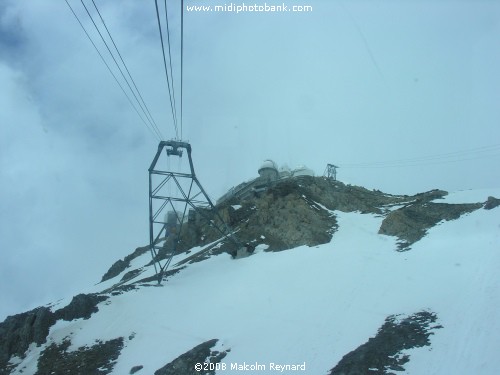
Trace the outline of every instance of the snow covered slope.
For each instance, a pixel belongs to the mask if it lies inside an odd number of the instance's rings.
[[[205,353],[210,353],[216,374],[267,373],[331,374],[350,373],[384,374],[389,373],[422,374],[498,374],[495,355],[500,351],[500,207],[489,210],[479,208],[454,220],[442,221],[428,230],[423,238],[412,244],[410,251],[397,251],[397,238],[378,233],[385,215],[369,213],[332,211],[322,206],[336,221],[337,229],[330,242],[310,247],[305,245],[278,252],[265,251],[268,245],[260,244],[252,256],[235,260],[225,253],[182,266],[161,285],[146,277],[155,275],[152,266],[144,267],[150,260],[148,252],[134,259],[130,269],[141,268],[142,273],[107,293],[108,299],[97,304],[98,310],[87,319],[57,320],[51,328],[45,344],[32,344],[22,359],[14,355],[2,374],[73,374],[77,373],[146,374],[202,374],[211,372],[195,370],[196,359],[173,362],[177,368],[165,366],[199,345],[213,339]],[[399,327],[409,326],[414,332],[422,327],[423,337],[419,345],[412,336],[398,338],[402,346],[387,349],[390,358],[383,358],[368,344],[378,335],[384,348],[395,341],[383,328],[388,318]],[[449,194],[445,200],[455,203],[466,195],[466,202],[483,202],[491,195],[500,196],[498,191]],[[99,293],[117,283],[123,274],[89,289],[84,293]],[[419,326],[414,318],[417,313],[435,317]],[[51,307],[53,313],[69,304],[69,299]],[[188,255],[179,253],[173,260],[174,265]],[[99,359],[96,353],[110,350],[107,358]],[[84,358],[87,365],[78,364],[77,358]]]

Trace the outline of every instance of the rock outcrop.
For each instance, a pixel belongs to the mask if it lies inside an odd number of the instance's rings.
[[[133,253],[128,255],[123,259],[116,261],[110,268],[102,277],[101,282],[108,280],[118,275],[130,266],[130,262],[134,259],[143,254],[149,250],[149,246],[146,246],[137,248]]]
[[[95,313],[98,311],[97,304],[106,300],[110,297],[101,295],[93,294],[78,294],[77,296],[73,297],[72,301],[65,307],[58,310],[54,313],[56,320],[62,319],[68,321],[81,318],[85,319],[89,319],[93,313]]]
[[[380,328],[375,336],[351,352],[345,355],[335,367],[330,371],[329,375],[348,375],[371,374],[383,375],[388,374],[393,374],[393,371],[405,371],[403,365],[409,361],[409,355],[401,353],[403,350],[430,345],[429,336],[433,334],[433,330],[443,327],[436,323],[437,317],[435,313],[427,311],[423,311],[404,318],[396,316],[389,316]]]
[[[40,307],[33,310],[12,316],[7,317],[3,323],[0,323],[0,374],[10,374],[6,367],[11,356],[23,357],[30,344],[34,343],[38,345],[45,343],[50,328],[56,321],[54,314],[46,307]]]
[[[458,219],[462,215],[473,211],[482,207],[482,203],[470,204],[452,204],[425,202],[418,201],[409,204],[390,213],[385,217],[379,230],[380,234],[395,236],[399,238],[398,249],[401,251],[408,250],[412,244],[416,242],[425,236],[427,230],[444,220],[446,221]]]
[[[221,351],[223,352],[211,350],[216,344],[218,340],[216,339],[212,339],[198,345],[192,349],[181,355],[165,366],[155,371],[154,375],[201,375],[199,374],[208,375],[215,375],[215,364],[219,363],[226,355],[229,350]],[[206,365],[197,370],[195,366],[198,364],[204,364]]]
[[[484,205],[484,209],[489,210],[490,210],[499,206],[500,206],[500,199],[491,196],[490,195]]]
[[[45,343],[51,326],[55,324],[58,319],[69,321],[80,318],[89,319],[92,314],[98,311],[97,304],[107,299],[107,296],[92,294],[80,294],[72,298],[74,299],[65,307],[53,312],[48,307],[40,307],[27,312],[7,317],[3,323],[0,323],[0,375],[8,374],[7,369],[9,360],[12,356],[23,357],[30,344],[34,343],[39,346]]]
[[[443,190],[434,190],[414,195],[394,195],[350,185],[320,177],[303,176],[299,178],[281,180],[262,193],[247,196],[243,201],[233,197],[216,206],[217,212],[206,211],[197,219],[182,226],[178,252],[190,251],[196,245],[202,249],[185,257],[163,275],[164,280],[187,267],[189,263],[201,261],[211,256],[225,253],[236,254],[235,244],[210,225],[212,221],[222,218],[235,233],[239,242],[246,245],[249,251],[262,244],[266,251],[282,251],[304,245],[312,247],[335,240],[335,233],[339,227],[336,212],[357,212],[374,215],[382,221],[378,233],[398,237],[397,251],[409,250],[413,244],[425,236],[428,230],[443,221],[455,220],[463,215],[482,208],[490,210],[500,206],[500,199],[489,197],[485,203],[450,204],[435,202],[448,194]],[[147,252],[150,246],[144,246],[114,263],[102,278],[102,282],[121,275],[121,280],[99,294],[82,294],[75,296],[67,306],[53,312],[45,306],[9,317],[0,325],[0,375],[9,374],[12,367],[8,362],[15,356],[22,358],[32,342],[39,346],[46,343],[50,328],[59,320],[89,319],[98,309],[97,305],[112,296],[124,293],[157,280],[157,276],[138,277],[148,266],[127,270],[133,260]],[[395,371],[401,370],[409,358],[399,352],[405,349],[427,345],[433,329],[437,328],[435,314],[424,311],[402,319],[395,316],[388,317],[376,336],[346,356],[331,370],[330,374],[354,374],[371,372],[383,374],[386,368]],[[69,352],[70,342],[68,338],[59,343],[47,345],[40,356],[38,374],[62,373],[89,373],[102,374],[109,373],[123,346],[123,337]],[[155,372],[155,375],[182,374],[200,374],[193,368],[197,362],[219,363],[228,353],[212,350],[218,340],[214,339],[198,345]],[[142,364],[131,368],[130,373],[141,372]],[[166,256],[167,251],[160,251],[158,257]],[[209,369],[205,374],[215,373]]]
[[[124,338],[120,337],[115,339],[104,342],[99,341],[94,345],[89,347],[87,346],[79,347],[78,349],[70,351],[68,349],[72,342],[67,339],[59,344],[52,343],[43,350],[38,361],[38,369],[35,375],[67,374],[67,375],[78,374],[91,374],[100,375],[109,374],[112,370],[116,361],[123,347]]]
[[[437,189],[413,195],[394,195],[347,184],[322,177],[302,176],[297,178],[281,180],[264,191],[242,199],[233,196],[217,206],[217,215],[210,211],[204,211],[201,219],[183,226],[178,247],[179,254],[195,246],[206,246],[221,238],[221,234],[210,225],[210,220],[218,220],[219,215],[237,236],[239,242],[251,250],[260,244],[265,244],[268,251],[281,251],[303,245],[314,246],[331,241],[338,226],[334,211],[374,214],[385,217],[378,233],[398,237],[398,251],[409,250],[411,245],[425,236],[427,230],[443,220],[453,220],[482,207],[483,203],[461,204],[435,203],[449,193]],[[230,240],[223,239],[220,244],[189,261],[196,262],[225,252],[236,256],[238,250]],[[147,251],[148,246],[137,249],[131,254],[114,264],[104,276],[103,280],[116,276],[127,268],[131,260]],[[485,210],[499,206],[500,200],[490,197],[484,205]],[[160,251],[157,259],[162,259],[167,255],[167,251]],[[164,246],[171,246],[170,242]]]
[[[235,210],[227,206],[222,208],[223,212],[229,223],[238,232],[238,238],[244,242],[256,244],[263,243],[268,245],[268,251],[279,251],[303,245],[314,246],[329,242],[337,226],[335,215],[317,204],[315,200],[310,198],[305,192],[298,180],[286,180],[271,188],[263,195],[241,202],[241,208]]]

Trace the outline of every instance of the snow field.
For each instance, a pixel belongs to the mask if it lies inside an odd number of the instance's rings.
[[[241,373],[229,370],[231,363],[263,364],[268,368],[271,362],[281,364],[306,364],[306,374],[325,374],[346,354],[373,337],[388,315],[413,313],[427,309],[436,313],[443,328],[435,330],[431,338],[431,346],[409,350],[410,362],[405,365],[408,374],[497,374],[492,360],[500,348],[500,324],[498,320],[500,301],[498,269],[500,265],[500,209],[488,211],[481,209],[454,221],[444,222],[429,230],[427,235],[407,252],[396,252],[396,238],[377,234],[382,218],[367,214],[335,212],[340,227],[329,244],[313,247],[304,246],[282,252],[268,253],[258,249],[253,256],[236,260],[225,254],[189,266],[160,286],[148,286],[116,296],[99,305],[99,312],[88,319],[57,323],[51,330],[50,339],[58,342],[67,336],[71,337],[73,348],[123,336],[126,343],[112,374],[125,374],[135,365],[144,365],[141,373],[150,374],[193,347],[209,339],[218,338],[217,350],[232,349],[223,360],[228,368],[220,374]],[[153,274],[151,267],[140,278]]]

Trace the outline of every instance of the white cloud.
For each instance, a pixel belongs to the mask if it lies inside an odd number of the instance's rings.
[[[314,9],[310,14],[185,14],[184,109],[184,137],[192,143],[195,166],[203,186],[215,199],[230,187],[255,175],[261,161],[268,158],[292,166],[303,163],[322,173],[326,164],[397,160],[481,147],[497,142],[500,116],[497,104],[500,84],[496,68],[500,63],[498,5],[491,2],[432,5],[428,3],[350,2],[342,6],[333,2],[309,0]],[[0,211],[2,299],[7,301],[0,316],[46,302],[97,281],[111,263],[147,241],[147,169],[156,150],[156,141],[136,115],[63,1],[5,1],[0,8],[0,144],[1,182]],[[101,12],[165,138],[174,136],[153,3],[131,0],[98,2]],[[432,188],[452,190],[499,185],[495,173],[499,151],[486,158],[464,162],[402,168],[339,169],[338,179],[396,193],[413,193]],[[179,84],[179,9],[170,5],[174,73]],[[78,1],[71,1],[90,31],[92,26]]]

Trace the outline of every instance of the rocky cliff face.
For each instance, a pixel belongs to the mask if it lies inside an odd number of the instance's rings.
[[[79,294],[72,299],[71,303],[67,306],[54,312],[47,307],[40,307],[27,312],[8,317],[3,323],[0,323],[0,374],[10,374],[8,363],[9,359],[14,356],[22,358],[29,346],[33,343],[39,346],[45,343],[51,326],[55,324],[57,320],[64,320],[69,321],[80,318],[87,319],[94,313],[98,311],[96,305],[108,298],[108,296]]]
[[[234,198],[216,207],[226,223],[237,233],[238,240],[242,243],[249,243],[254,247],[260,244],[266,244],[268,251],[281,251],[303,245],[314,246],[330,242],[337,227],[335,211],[346,212],[356,212],[376,214],[385,217],[378,233],[396,237],[399,241],[397,250],[403,251],[409,249],[411,245],[425,236],[427,230],[444,220],[453,220],[484,206],[493,206],[497,202],[492,196],[488,203],[460,204],[449,204],[433,202],[447,196],[447,192],[440,190],[434,190],[410,196],[387,194],[377,190],[369,190],[362,187],[347,185],[339,181],[334,181],[321,177],[304,176],[300,178],[283,180],[265,192],[246,199],[242,201]],[[182,236],[184,240],[179,252],[187,250],[195,246],[204,246],[218,239],[221,235],[208,225],[205,220],[198,223],[185,226]],[[126,269],[132,260],[146,251],[148,247],[142,247],[118,262],[108,271],[103,280]],[[204,259],[208,256],[225,252],[237,254],[233,244],[223,240],[222,245],[192,261]]]
[[[425,236],[427,230],[442,221],[446,221],[458,219],[462,215],[483,207],[482,203],[468,204],[453,204],[435,203],[418,200],[389,213],[384,220],[379,230],[380,234],[395,236],[399,239],[398,248],[400,251],[409,250],[411,245]]]
[[[32,342],[38,345],[45,343],[50,327],[54,324],[56,320],[51,311],[45,307],[39,307],[39,308],[23,313],[8,317],[4,322],[0,324],[0,374],[10,374],[8,363],[9,359],[13,356],[22,357]]]
[[[430,337],[435,329],[443,328],[438,324],[436,324],[437,319],[436,314],[428,311],[422,311],[407,317],[401,317],[391,316],[387,317],[384,323],[379,329],[376,335],[360,346],[351,352],[345,355],[334,368],[330,371],[329,375],[353,375],[364,374],[369,369],[369,373],[375,375],[382,375],[396,371],[405,371],[404,364],[409,361],[409,355],[399,354],[404,350],[426,346],[430,346]]]

